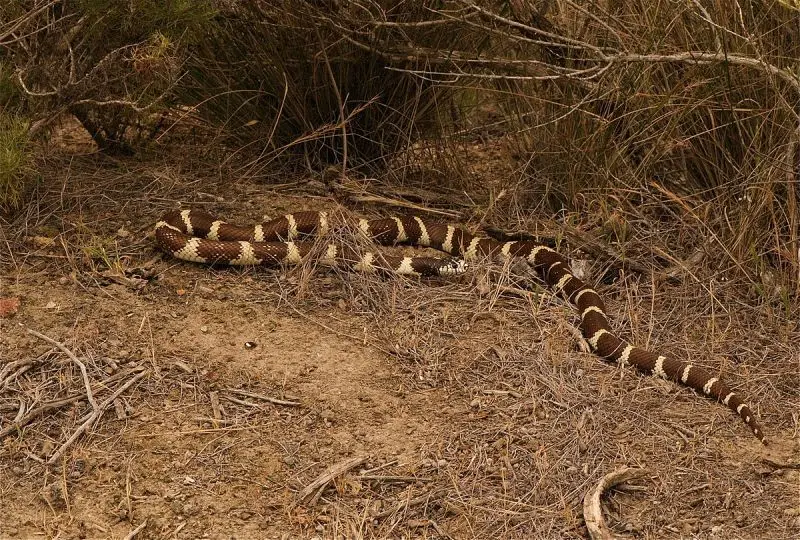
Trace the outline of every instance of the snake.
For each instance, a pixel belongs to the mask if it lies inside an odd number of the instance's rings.
[[[753,411],[740,394],[732,390],[719,376],[704,368],[680,359],[640,348],[624,340],[612,330],[603,300],[596,290],[574,275],[566,257],[547,245],[531,239],[505,241],[471,234],[465,227],[436,221],[417,215],[358,220],[357,231],[374,244],[386,246],[401,244],[432,248],[450,257],[397,256],[371,251],[358,252],[340,242],[321,245],[313,237],[325,237],[330,229],[329,214],[319,211],[302,211],[288,214],[254,226],[240,226],[225,222],[204,211],[196,209],[178,209],[166,213],[155,225],[155,240],[161,250],[180,260],[213,265],[266,266],[297,265],[313,256],[322,264],[365,273],[383,272],[409,276],[450,276],[464,274],[471,262],[481,259],[522,260],[534,269],[554,294],[561,296],[574,307],[580,317],[579,329],[594,354],[607,361],[633,366],[642,373],[677,383],[724,404],[739,416],[757,439],[766,445],[768,440]]]

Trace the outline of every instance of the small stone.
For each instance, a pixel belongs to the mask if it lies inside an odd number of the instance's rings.
[[[197,515],[200,511],[200,507],[196,504],[188,502],[183,505],[183,514],[189,516]]]
[[[170,505],[171,508],[174,513],[179,515],[183,513],[183,509],[184,511],[183,505],[180,501],[176,500],[173,500]]]
[[[448,461],[444,459],[441,459],[437,461],[436,465],[440,468],[446,467],[448,465]]]
[[[45,309],[52,310],[57,308],[58,306],[58,304],[54,301],[52,300],[48,302],[47,303],[44,307]]]
[[[204,325],[200,327],[201,332],[206,333],[208,331],[208,327],[205,325]]]
[[[282,461],[287,465],[291,467],[295,465],[296,464],[296,460],[294,457],[290,456],[285,456]]]
[[[321,417],[325,420],[331,422],[334,420],[335,415],[333,411],[329,409],[324,409],[321,413]]]
[[[481,405],[481,401],[480,399],[476,397],[469,403],[470,408],[479,408]]]

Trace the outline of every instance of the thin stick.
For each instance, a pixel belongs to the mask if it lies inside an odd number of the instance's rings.
[[[363,456],[346,459],[331,466],[298,493],[297,501],[302,502],[318,490],[322,488],[332,480],[350,470],[366,462],[369,457]]]
[[[13,432],[25,426],[38,417],[47,412],[84,399],[84,394],[77,394],[60,400],[47,403],[29,411],[23,416],[1,430],[0,431],[0,439]]]
[[[435,209],[419,205],[406,201],[398,199],[370,194],[364,195],[349,195],[348,198],[354,202],[369,203],[377,203],[404,208],[408,208],[413,210],[455,218],[461,217],[459,212]]]
[[[103,413],[123,392],[148,373],[147,371],[143,371],[136,374],[113,393],[106,400],[99,404],[97,408],[89,415],[87,419],[69,438],[48,460],[48,464],[52,465],[56,462],[67,448],[83,433],[87,430],[101,417]]]
[[[57,400],[45,403],[34,409],[31,409],[20,418],[19,417],[11,424],[0,430],[0,439],[4,437],[12,432],[25,426],[38,417],[45,413],[82,400],[85,396],[79,393]],[[140,366],[139,366],[119,372],[96,384],[100,388],[106,388],[111,383],[138,371],[142,371],[144,368]]]
[[[83,378],[87,399],[94,410],[97,410],[98,406],[94,398],[86,368],[82,361],[77,358],[77,356],[62,343],[55,340],[41,333],[31,329],[27,329],[27,333],[50,343],[58,348],[63,352],[75,363],[79,366]]]
[[[389,516],[408,508],[428,502],[437,498],[441,495],[441,491],[432,491],[411,499],[399,503],[394,506],[393,507],[378,513],[371,517],[375,519],[381,519]]]
[[[134,529],[127,535],[124,538],[124,540],[132,540],[147,524],[147,520],[146,518],[143,522]]]
[[[12,361],[4,365],[2,369],[0,369],[0,389],[4,388],[10,379],[9,374],[19,366],[22,366],[32,364],[43,359],[48,355],[52,353],[56,349],[51,349],[46,352],[39,355],[38,357],[34,358],[23,359]]]
[[[210,399],[214,421],[213,423],[214,427],[219,427],[219,422],[222,418],[222,413],[220,404],[219,399],[219,392],[213,390],[210,394]]]
[[[235,394],[247,397],[258,399],[272,403],[277,405],[290,406],[298,406],[301,404],[299,402],[291,401],[284,400],[256,393],[240,390],[228,387],[225,391]]]
[[[318,26],[315,25],[314,27],[321,49],[325,62],[326,70],[338,102],[340,115],[343,151],[341,176],[345,177],[347,169],[348,148],[347,139],[347,123],[345,115],[345,107],[333,72],[330,63]]]

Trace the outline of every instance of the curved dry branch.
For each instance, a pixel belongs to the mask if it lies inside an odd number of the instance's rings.
[[[660,63],[674,62],[696,64],[725,63],[759,69],[777,77],[791,85],[800,94],[800,77],[787,70],[753,57],[720,52],[689,51],[675,54],[632,54],[602,55],[601,60],[611,63],[627,62]]]
[[[604,476],[598,483],[592,491],[585,496],[584,501],[584,519],[591,538],[594,540],[614,540],[614,536],[603,519],[601,505],[601,498],[604,492],[621,483],[634,479],[641,478],[647,474],[646,469],[623,467],[612,472]]]

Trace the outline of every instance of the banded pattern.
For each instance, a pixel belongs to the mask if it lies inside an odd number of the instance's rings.
[[[701,367],[639,348],[619,338],[611,329],[603,300],[595,290],[573,275],[565,257],[547,246],[533,241],[499,241],[475,236],[460,227],[436,222],[415,216],[359,220],[358,229],[373,242],[383,245],[403,243],[436,249],[458,258],[398,257],[366,253],[357,257],[335,244],[329,244],[319,262],[331,265],[344,264],[354,271],[382,271],[410,275],[451,275],[465,272],[465,262],[481,257],[498,258],[522,258],[539,271],[542,278],[555,293],[561,295],[575,307],[581,318],[580,329],[595,354],[607,360],[632,365],[642,372],[684,385],[724,404],[737,413],[761,442],[766,444],[767,440],[750,407],[718,377]],[[202,211],[184,210],[167,213],[156,225],[155,236],[160,247],[177,258],[200,263],[243,265],[299,263],[312,251],[313,242],[295,239],[328,232],[328,216],[323,212],[298,212],[252,227],[240,227],[223,222]]]

